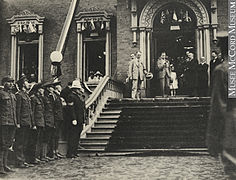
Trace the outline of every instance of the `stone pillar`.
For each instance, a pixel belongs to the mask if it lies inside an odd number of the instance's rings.
[[[199,33],[200,35],[199,30],[200,29],[196,29],[195,32],[196,45],[197,51],[197,55],[196,55],[198,62],[200,58],[200,40],[199,35],[200,37]]]
[[[216,42],[217,40],[217,35],[216,37],[217,31],[218,22],[217,11],[217,0],[211,0],[211,23],[213,31],[213,41]]]
[[[83,72],[82,67],[82,38],[81,27],[81,23],[77,23],[77,57],[76,70],[77,74],[76,72],[76,78],[82,79],[80,78],[84,77],[82,76]]]
[[[111,76],[111,70],[110,66],[111,68],[110,64],[111,60],[110,62],[111,56],[110,58],[111,50],[111,37],[110,26],[110,22],[106,22],[106,45],[105,50],[106,48],[105,68],[105,75],[110,76]]]
[[[204,57],[206,58],[207,62],[207,64],[210,64],[211,53],[210,50],[210,38],[209,25],[204,25],[204,31],[203,29],[204,35]]]
[[[140,26],[140,50],[142,54],[141,59],[145,67],[147,67],[146,60],[147,57],[146,52],[146,44],[147,46],[146,42],[147,44],[146,39],[146,28],[141,28]],[[146,89],[147,90],[146,80],[144,80],[143,85],[142,92],[141,90],[142,97],[146,97],[146,91],[147,93]]]
[[[137,44],[137,27],[138,23],[137,14],[137,4],[136,0],[131,0],[131,28],[133,35],[133,46],[136,46]]]
[[[203,36],[202,27],[200,27],[198,28],[199,34],[199,56],[202,57],[204,53],[203,52]]]
[[[12,76],[15,80],[16,78],[16,54],[17,48],[16,50],[17,40],[15,30],[15,26],[11,26],[11,78]]]
[[[41,25],[40,24],[38,30],[39,36],[39,40],[38,55],[38,82],[41,82],[43,79],[43,38],[44,40],[43,33],[43,26]]]
[[[151,64],[151,38],[150,40],[151,36],[151,29],[148,29],[147,34],[147,64],[146,68],[148,72],[150,72]]]

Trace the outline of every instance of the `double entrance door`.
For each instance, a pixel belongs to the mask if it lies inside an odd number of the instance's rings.
[[[160,91],[157,74],[158,76],[157,70],[158,72],[157,65],[157,61],[160,56],[162,52],[166,52],[168,59],[170,62],[174,67],[177,75],[178,81],[178,87],[177,94],[182,95],[186,94],[185,93],[184,80],[183,76],[181,76],[184,72],[184,68],[186,60],[186,53],[189,52],[196,54],[195,35],[195,30],[193,29],[190,29],[186,30],[181,30],[167,31],[163,30],[159,31],[155,31],[152,33],[151,58],[150,69],[153,74],[154,74],[154,78],[149,82],[148,81],[150,90],[149,92],[149,96],[154,97],[160,95]]]

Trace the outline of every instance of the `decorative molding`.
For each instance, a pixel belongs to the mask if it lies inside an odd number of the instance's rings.
[[[13,24],[17,21],[36,20],[34,21],[38,23],[36,24],[43,24],[45,17],[42,17],[36,14],[31,12],[28,10],[24,10],[19,13],[20,14],[15,15],[12,17],[8,19],[7,20],[9,24]]]
[[[94,21],[110,21],[113,15],[112,13],[108,13],[105,11],[87,11],[85,12],[81,12],[76,15],[75,18],[76,23],[85,22],[91,22],[92,18],[93,20]]]
[[[197,23],[198,27],[200,25],[209,24],[209,16],[207,10],[200,0],[160,0],[158,1],[154,0],[150,0],[144,7],[140,17],[140,23],[139,21],[140,27],[152,28],[154,19],[156,14],[160,8],[169,3],[177,2],[178,3],[183,4],[187,6],[191,9],[192,9],[195,14],[197,18]]]
[[[11,34],[13,35],[17,35],[15,34],[19,32],[23,32],[30,33],[37,32],[40,34],[44,33],[43,32],[43,28],[42,27],[45,17],[42,17],[36,14],[31,12],[28,10],[23,10],[25,11],[21,11],[19,14],[15,15],[8,19],[7,20],[11,27]]]

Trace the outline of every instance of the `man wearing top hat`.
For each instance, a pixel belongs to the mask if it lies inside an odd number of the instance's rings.
[[[83,124],[85,121],[85,104],[83,94],[83,89],[80,83],[80,80],[74,80],[71,87],[72,91],[69,95],[68,98],[67,107],[68,105],[68,116],[69,114],[68,121],[68,145],[67,156],[68,158],[72,158],[77,156],[77,149],[79,144],[80,136],[81,133],[83,128]]]
[[[0,91],[0,174],[6,174],[6,172],[9,172],[13,171],[7,165],[8,151],[13,142],[14,135],[16,126],[17,125],[16,116],[16,99],[15,95],[11,92],[13,88],[13,83],[14,81],[12,77],[7,76],[2,79],[3,90],[2,88]]]
[[[19,124],[18,128],[16,131],[15,141],[14,148],[16,155],[17,166],[21,168],[31,166],[27,163],[26,162],[27,157],[28,159],[27,148],[27,144],[28,142],[30,129],[36,129],[35,122],[33,122],[32,115],[31,102],[30,98],[28,94],[29,86],[28,80],[25,75],[22,75],[22,76],[17,83],[19,87],[20,90],[16,93],[16,100],[17,98],[16,105],[16,110],[17,124]]]

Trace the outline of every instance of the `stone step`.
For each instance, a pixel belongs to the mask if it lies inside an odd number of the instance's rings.
[[[118,108],[111,109],[113,108],[104,108],[102,109],[102,113],[111,113],[120,114],[122,110],[121,106],[118,110]]]
[[[172,135],[179,136],[177,135],[189,136],[194,135],[198,136],[202,136],[202,133],[206,134],[205,133],[205,129],[199,129],[195,128],[197,129],[178,130],[172,131],[174,130],[147,130],[141,130],[137,131],[125,130],[121,129],[118,131],[114,131],[113,134],[115,136],[129,137],[133,136],[134,137],[151,136],[174,136]]]
[[[94,127],[99,128],[103,128],[108,129],[106,128],[113,129],[116,127],[116,124],[106,123],[98,123],[96,122]]]
[[[197,117],[175,117],[177,118],[171,117],[148,117],[148,119],[143,118],[139,117],[132,117],[130,118],[121,118],[117,123],[120,125],[124,125],[122,124],[129,125],[133,125],[146,124],[144,125],[153,124],[160,125],[164,124],[171,125],[171,124],[176,125],[180,125],[197,124],[206,124],[207,120],[207,118]]]
[[[171,101],[175,102],[178,101],[176,102],[187,101],[210,101],[210,97],[170,97],[166,98],[160,97],[156,97],[152,98],[142,98],[141,100],[137,100],[129,98],[124,98],[120,99],[114,98],[109,98],[107,102],[128,102],[132,103],[139,102],[139,103],[152,102],[158,101],[159,102],[171,102]]]
[[[104,114],[100,114],[99,120],[100,118],[107,119],[117,119],[121,116],[120,115],[116,115]]]
[[[178,135],[167,135],[165,136],[140,136],[142,137],[136,136],[132,136],[124,137],[120,136],[116,137],[112,137],[111,140],[113,142],[118,142],[135,143],[139,142],[146,143],[155,143],[153,144],[160,142],[179,142],[190,142],[194,140],[194,141],[198,141],[205,140],[205,136],[203,135],[192,135],[188,136]]]
[[[96,123],[99,124],[117,124],[118,120],[110,119],[104,119],[106,120],[102,119],[99,118]]]
[[[197,130],[202,128],[206,128],[206,126],[205,124],[201,124],[191,125],[193,124],[185,125],[174,125],[170,124],[156,125],[157,124],[153,125],[146,124],[144,125],[141,124],[137,125],[128,126],[125,124],[121,125],[123,126],[118,126],[116,130],[120,130],[125,131],[125,130],[130,131],[137,131],[144,130],[153,131],[170,130],[175,130],[173,131],[180,130],[189,130],[189,131],[193,130]]]
[[[95,127],[97,126],[93,127],[92,126],[91,132],[103,132],[112,133],[114,129],[113,127],[109,127],[105,128],[101,127]]]
[[[86,137],[111,137],[111,134],[113,133],[109,132],[88,132],[86,135]]]
[[[89,137],[85,138],[81,138],[80,141],[82,143],[108,143],[108,142],[110,138],[111,137]]]
[[[101,115],[120,115],[121,111],[122,110],[111,110],[109,111],[104,111],[99,114]]]
[[[160,143],[152,144],[139,144],[141,143],[133,144],[123,144],[125,143],[119,144],[109,144],[107,148],[107,150],[112,151],[112,150],[127,149],[172,149],[189,148],[206,148],[205,144],[202,142],[177,142],[179,143],[173,142],[158,142]]]
[[[104,149],[104,151],[108,143],[107,142],[105,143],[80,143],[81,146],[86,149]]]

